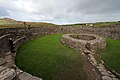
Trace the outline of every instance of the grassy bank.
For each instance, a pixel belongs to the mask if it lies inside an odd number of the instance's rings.
[[[55,35],[49,35],[36,39],[33,40],[28,42],[19,48],[17,54],[16,59],[16,63],[21,69],[30,73],[36,76],[44,78],[42,79],[44,80],[86,80],[87,77],[83,71],[82,66],[83,68],[83,63],[79,52],[74,50],[67,47],[62,44],[61,44],[60,40],[62,36],[61,34],[57,34]]]
[[[107,64],[109,68],[110,66],[110,68],[115,70],[120,73],[120,40],[107,39],[107,46],[106,51],[105,51],[101,54],[103,61],[104,59],[106,66]]]

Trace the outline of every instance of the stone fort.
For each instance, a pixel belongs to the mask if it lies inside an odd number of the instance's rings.
[[[120,40],[120,25],[112,25],[110,26],[94,27],[85,26],[84,28],[84,26],[80,27],[76,26],[72,27],[74,26],[54,26],[49,27],[47,26],[39,27],[31,28],[33,27],[27,28],[12,28],[0,29],[0,74],[1,72],[0,76],[0,80],[4,80],[4,79],[6,80],[11,79],[11,80],[15,78],[15,76],[19,74],[19,79],[22,80],[23,76],[25,79],[23,80],[29,80],[25,77],[28,76],[30,76],[28,77],[32,79],[30,80],[41,80],[41,78],[36,78],[38,77],[33,76],[30,74],[18,69],[16,73],[16,68],[12,68],[15,63],[10,59],[13,58],[9,55],[11,55],[10,50],[10,46],[8,40],[9,38],[13,38],[14,40],[15,47],[15,51],[17,51],[18,48],[27,41],[38,37],[44,36],[50,34],[85,34],[83,33],[88,34],[95,34],[106,38],[108,38],[106,37],[115,39]]]

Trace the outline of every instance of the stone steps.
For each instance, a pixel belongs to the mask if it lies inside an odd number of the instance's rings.
[[[11,55],[7,55],[6,57],[5,55],[5,60],[7,61],[12,60],[12,56]]]
[[[12,52],[8,52],[6,53],[5,54],[5,58],[4,58],[5,60],[5,64],[4,64],[6,67],[10,67],[15,64],[14,63],[11,53]]]
[[[0,66],[0,73],[6,69],[8,68]]]
[[[4,53],[5,55],[6,56],[11,54],[10,50],[9,52]]]
[[[0,65],[1,65],[5,63],[5,59],[4,58],[0,58]]]

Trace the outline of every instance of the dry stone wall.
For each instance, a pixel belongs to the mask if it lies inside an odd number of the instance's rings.
[[[8,39],[10,35],[11,34],[4,34],[6,35],[2,35],[0,38],[0,57],[4,57],[4,53],[9,52],[7,51],[11,51],[10,50],[8,42]]]
[[[114,39],[120,39],[120,25],[113,25],[115,26],[111,26],[95,27],[90,27],[84,26],[86,27],[82,27],[74,26],[76,27],[71,26],[65,27],[67,26],[63,26],[45,27],[47,26],[43,27],[29,28],[14,28],[0,29],[0,57],[4,57],[4,53],[8,52],[10,50],[8,40],[9,37],[11,37],[15,40],[18,40],[22,38],[23,39],[16,43],[15,46],[16,46],[15,48],[19,47],[18,45],[22,44],[31,39],[35,38],[39,36],[43,36],[49,34],[60,34],[58,33],[67,34],[83,34],[81,33],[90,34],[96,34],[100,36],[113,38]]]
[[[83,33],[92,34],[90,33],[95,34],[105,37],[109,37],[115,39],[120,39],[120,25],[112,25],[114,26],[110,26],[96,27],[90,27],[84,26],[86,27],[82,26],[84,27],[79,26],[81,27],[76,26],[72,27],[74,26],[67,26],[69,27],[64,26],[60,27],[62,28],[62,32],[68,34],[72,34],[73,33],[78,34]]]
[[[39,36],[43,36],[49,34],[54,34],[59,32],[60,31],[55,32],[57,29],[57,27],[55,31],[54,27],[41,27],[39,28],[28,28],[30,29],[24,28],[18,28],[14,29],[16,28],[10,29],[12,28],[4,29],[0,29],[0,34],[1,32],[0,36],[1,34],[0,39],[0,57],[4,57],[4,53],[9,52],[7,51],[11,51],[10,50],[9,40],[8,42],[9,38],[11,38],[16,42],[14,42],[16,50],[20,45],[21,45],[27,41],[31,39],[35,38]]]
[[[47,35],[48,34],[52,34],[56,33],[53,27],[42,27],[38,28],[18,28],[14,29],[16,28],[10,29],[12,28],[4,29],[0,29],[0,80],[14,80],[12,79],[16,80],[16,77],[20,79],[18,80],[42,80],[42,79],[31,75],[31,74],[25,72],[20,70],[16,67],[13,68],[17,68],[17,70],[10,68],[14,66],[14,58],[12,57],[16,57],[14,56],[16,55],[10,52],[10,48],[9,39],[11,38],[15,41],[13,42],[14,44],[15,50],[16,52],[18,48],[27,41],[38,37],[41,36]]]
[[[98,35],[90,34],[67,34],[63,35],[63,36],[61,40],[62,42],[63,43],[78,50],[80,50],[84,52],[86,52],[86,50],[90,51],[94,53],[95,53],[103,49],[105,49],[106,45],[106,39],[102,37],[96,36]]]

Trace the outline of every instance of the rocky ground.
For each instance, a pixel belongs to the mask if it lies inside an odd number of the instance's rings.
[[[92,52],[88,54],[82,53],[83,56],[85,61],[86,61],[85,64],[85,70],[88,74],[88,76],[89,76],[91,80],[120,80],[117,76],[110,71],[104,66],[104,63],[101,59],[101,64],[99,61],[98,63],[94,56],[94,52],[93,54]]]

